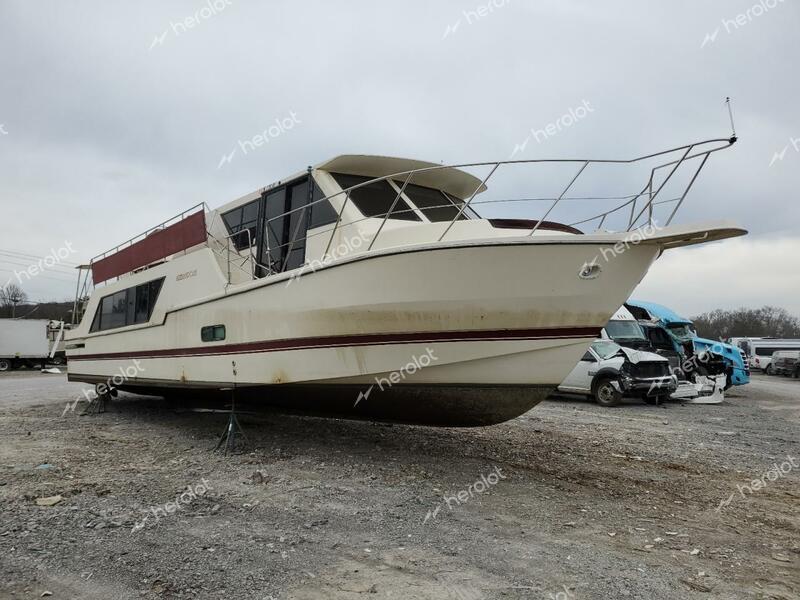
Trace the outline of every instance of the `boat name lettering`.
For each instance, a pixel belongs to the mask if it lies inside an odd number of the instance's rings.
[[[180,281],[193,277],[197,276],[197,269],[194,269],[194,270],[182,273],[177,275],[176,277],[176,281]]]

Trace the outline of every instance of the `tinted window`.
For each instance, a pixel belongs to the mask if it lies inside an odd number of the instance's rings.
[[[772,356],[775,352],[779,351],[794,350],[800,350],[800,347],[774,347],[758,346],[754,346],[754,352],[756,356],[765,357]]]
[[[201,341],[206,342],[221,341],[225,339],[226,333],[225,325],[214,325],[201,328]]]
[[[410,199],[423,213],[431,222],[451,221],[458,216],[460,208],[454,205],[450,198],[439,190],[412,184],[408,184],[405,189],[405,193]],[[467,219],[466,215],[462,213],[459,217],[460,220]],[[402,187],[402,183],[396,182],[398,187]]]
[[[328,200],[312,204],[309,228],[314,228],[333,223],[337,220],[337,214]],[[315,182],[314,189],[314,195],[313,200],[318,201],[325,197]]]
[[[259,206],[260,200],[256,200],[226,213],[222,217],[230,233],[240,235],[232,235],[231,240],[235,248],[240,251],[244,249],[248,248],[248,239],[251,245],[255,243],[257,227]]]
[[[285,187],[281,189],[268,193],[265,198],[266,205],[265,209],[266,221],[265,227],[267,231],[264,241],[264,256],[267,260],[262,259],[262,262],[269,265],[272,270],[277,271],[281,271],[282,261],[282,246],[285,242],[284,227],[284,223],[287,219],[283,215],[286,211],[286,192]]]
[[[398,194],[388,181],[381,180],[351,191],[350,199],[365,217],[384,217],[388,213]],[[421,220],[404,200],[400,198],[395,205],[395,209],[388,218],[413,221]],[[370,181],[371,178],[362,176],[339,174],[331,174],[343,190]]]
[[[104,329],[125,326],[127,315],[127,291],[122,291],[103,299],[103,305],[101,327]]]
[[[144,323],[150,319],[164,279],[164,278],[126,289],[105,297],[101,299],[90,330],[91,332],[123,327],[129,325]]]
[[[289,238],[291,242],[284,252],[289,252],[289,257],[286,266],[286,270],[297,268],[303,264],[305,253],[305,240],[310,210],[307,206],[308,202],[308,178],[300,183],[289,187],[290,210],[289,221]]]
[[[322,200],[324,196],[318,186],[311,180],[313,187],[313,198],[309,197],[309,178],[305,177],[265,192],[262,199],[263,207],[257,231],[259,249],[257,255],[258,264],[269,268],[258,267],[257,274],[261,277],[288,269],[299,267],[304,263],[308,230],[335,222],[338,215],[327,200],[309,206],[310,201]]]
[[[135,298],[135,307],[134,322],[140,322],[147,321],[149,318],[150,303],[149,302],[150,290],[149,286],[145,285],[143,286],[137,286],[133,295]]]

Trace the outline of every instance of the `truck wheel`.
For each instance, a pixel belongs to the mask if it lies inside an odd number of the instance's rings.
[[[11,361],[7,359],[0,359],[0,372],[3,372],[11,370],[12,366]]]
[[[613,384],[614,380],[610,378],[602,378],[595,386],[593,395],[595,400],[600,406],[611,407],[619,405],[622,399],[622,395]]]
[[[796,367],[793,373],[793,378],[797,379],[800,378],[800,367]]]
[[[764,371],[766,375],[773,375],[774,373],[772,366],[772,364],[769,364]]]
[[[726,378],[727,376],[726,383],[724,389],[726,392],[734,385],[733,380],[733,371],[732,369],[728,369],[726,373]]]

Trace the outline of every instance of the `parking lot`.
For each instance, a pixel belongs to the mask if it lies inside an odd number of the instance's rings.
[[[71,408],[84,385],[66,383],[66,376],[19,372],[0,376],[0,597],[8,598],[128,598],[453,598],[543,598],[565,600],[621,598],[800,598],[800,380],[755,375],[752,385],[734,389],[722,405],[634,404],[609,409],[578,400],[549,401],[510,423],[478,429],[439,429],[289,416],[262,409],[241,417],[251,444],[244,454],[224,456],[211,451],[226,422],[226,415],[165,405],[163,400],[122,394],[104,414],[80,416],[81,407]]]

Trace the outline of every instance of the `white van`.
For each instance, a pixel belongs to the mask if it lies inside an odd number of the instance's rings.
[[[772,366],[771,368],[772,355],[777,351],[800,351],[800,339],[751,338],[748,342],[750,350],[750,360],[751,368],[762,370],[765,374],[772,374]]]

